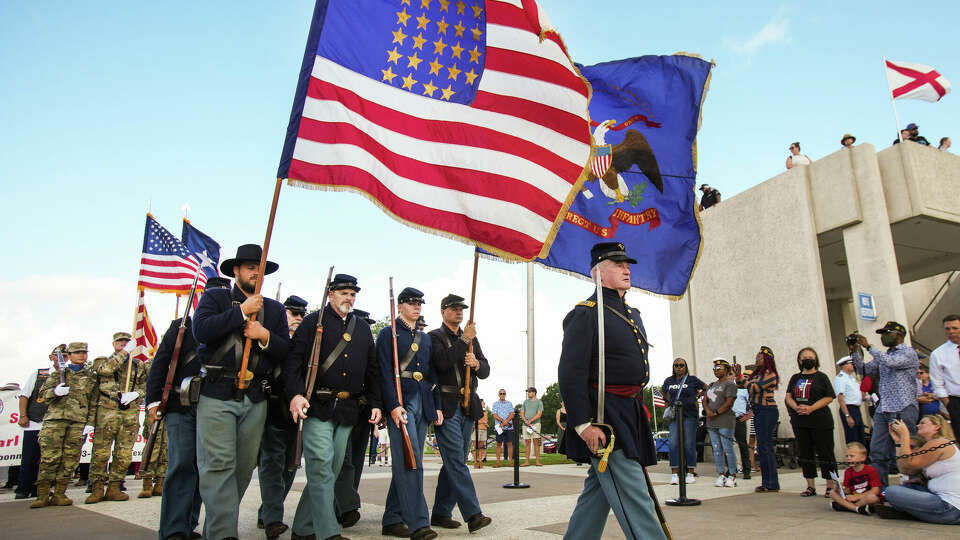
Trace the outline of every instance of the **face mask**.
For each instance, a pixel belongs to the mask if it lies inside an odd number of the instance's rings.
[[[893,335],[889,333],[881,334],[881,342],[885,347],[890,347],[896,344],[896,339]]]
[[[809,370],[814,368],[815,367],[815,363],[814,359],[805,358],[801,360],[801,368],[804,370]]]

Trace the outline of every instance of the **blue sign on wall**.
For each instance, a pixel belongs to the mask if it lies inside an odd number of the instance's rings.
[[[858,311],[861,319],[867,321],[876,321],[876,310],[873,296],[869,294],[860,292],[858,295]]]

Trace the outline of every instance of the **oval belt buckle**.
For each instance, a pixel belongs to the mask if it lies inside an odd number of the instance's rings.
[[[423,379],[423,375],[420,371],[416,371],[412,373],[412,375],[413,379],[419,382]]]
[[[412,343],[410,349],[411,347],[411,350],[415,351],[415,352],[419,350],[419,345],[416,343]]]
[[[346,391],[342,391],[337,393],[337,398],[342,400],[344,399],[348,399],[350,397],[350,393]]]
[[[350,342],[352,338],[350,334],[348,333],[344,333],[343,336],[342,335],[344,341],[349,342]]]

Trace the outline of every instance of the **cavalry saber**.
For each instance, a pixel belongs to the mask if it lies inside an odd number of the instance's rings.
[[[332,281],[334,266],[330,266],[321,305],[318,315],[318,319],[309,359],[309,363],[305,379],[305,391],[308,404],[313,394],[319,363],[319,355],[321,347],[323,334],[323,323],[322,319],[328,302],[328,298]],[[286,459],[286,471],[295,472],[300,466],[302,460],[303,442],[303,418],[299,418],[297,422],[298,426],[296,440],[292,448],[288,447]],[[305,415],[308,407],[304,407],[301,412]]]
[[[399,405],[402,409],[400,413],[403,419],[407,418],[402,395],[401,380],[401,375],[399,367],[398,351],[396,327],[396,307],[393,289],[393,278],[392,275],[389,280],[390,313],[391,321],[390,327],[392,336],[395,389]],[[418,469],[415,455],[410,437],[405,423],[400,422],[398,426],[402,436],[401,444],[402,448],[405,470],[414,470]]]
[[[596,469],[601,474],[606,471],[610,453],[613,451],[615,438],[612,426],[605,424],[605,332],[604,313],[603,292],[599,272],[599,263],[594,269],[594,278],[597,294],[598,328],[598,380],[597,411],[596,420],[593,424],[603,430],[608,435],[607,445],[597,451],[597,455],[601,457]]]
[[[160,403],[157,409],[157,419],[153,423],[143,450],[141,470],[146,470],[149,465],[159,431],[159,426],[164,420],[164,415],[172,386],[172,381],[177,368],[186,329],[186,321],[193,303],[196,292],[199,276],[203,271],[204,265],[200,264],[195,275],[184,313],[178,332],[164,384]]]

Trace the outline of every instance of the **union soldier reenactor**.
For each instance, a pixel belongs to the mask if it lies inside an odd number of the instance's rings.
[[[292,530],[292,539],[341,538],[335,510],[335,481],[340,471],[354,425],[377,424],[381,418],[379,367],[370,326],[351,312],[359,288],[356,278],[345,274],[337,274],[330,283],[327,306],[305,317],[293,338],[292,352],[284,365],[285,386],[289,395],[289,418],[302,421],[302,445],[307,483],[298,504]],[[323,330],[312,394],[307,398],[306,379],[319,320]]]
[[[258,528],[264,528],[268,539],[275,539],[289,528],[283,522],[283,504],[292,485],[296,470],[288,471],[286,465],[286,455],[289,447],[295,444],[297,433],[297,425],[290,419],[288,403],[283,388],[282,366],[280,362],[274,365],[271,375],[267,417],[260,449],[259,462],[257,468],[262,502],[258,510]],[[291,339],[301,323],[306,312],[308,302],[296,295],[291,295],[283,302],[288,326],[288,334]]]
[[[371,435],[371,429],[378,429],[368,421],[370,416],[371,408],[369,403],[362,403],[357,423],[352,429],[342,466],[335,484],[335,495],[338,520],[344,528],[351,527],[359,521],[360,517],[361,498],[358,490],[364,466],[365,456]],[[352,309],[351,314],[358,318],[358,323],[366,323],[368,327],[375,322],[369,318],[369,312],[357,309]],[[371,344],[370,353],[373,357],[372,362],[376,366],[377,384],[379,389],[379,365],[376,355],[371,332]]]
[[[471,533],[490,524],[492,519],[482,514],[469,469],[466,463],[475,423],[484,414],[476,391],[478,380],[487,378],[490,371],[489,363],[483,354],[476,336],[475,324],[470,322],[461,330],[464,309],[468,307],[461,296],[450,294],[441,301],[442,326],[429,332],[431,340],[431,363],[440,393],[444,422],[435,428],[438,445],[444,459],[439,475],[430,525],[456,529],[461,523],[452,519],[453,507],[457,505]],[[464,390],[465,382],[469,382],[470,393],[469,410],[463,410]],[[471,380],[466,381],[466,367],[471,367]],[[469,351],[471,343],[473,351]]]
[[[139,430],[139,404],[144,396],[147,371],[142,363],[124,349],[131,340],[131,335],[126,332],[118,332],[113,335],[114,352],[111,356],[97,358],[94,362],[92,369],[96,377],[98,388],[96,410],[92,412],[94,436],[90,469],[91,493],[84,502],[88,505],[102,501],[126,501],[130,497],[121,491],[121,484],[132,459],[133,446],[136,441]],[[125,386],[129,370],[129,387]],[[104,494],[104,483],[108,486]],[[107,468],[108,460],[110,464],[108,473]]]
[[[392,323],[396,327],[398,357],[403,403],[401,408],[394,385],[393,344],[390,326],[382,329],[377,338],[377,352],[380,364],[384,409],[391,412],[388,426],[392,457],[392,476],[382,520],[382,534],[387,536],[410,537],[418,540],[435,538],[438,534],[429,527],[429,514],[424,495],[422,457],[427,425],[431,422],[441,425],[444,418],[430,380],[430,338],[416,329],[423,299],[423,292],[407,286],[397,297],[399,315]],[[417,465],[415,470],[405,470],[403,451],[404,444],[400,424],[406,424]]]
[[[642,392],[649,379],[648,344],[640,313],[625,302],[624,295],[631,287],[629,264],[637,263],[625,253],[623,244],[613,242],[597,243],[591,250],[591,266],[602,284],[605,357],[605,386],[603,415],[598,410],[598,376],[600,368],[598,344],[598,305],[596,293],[569,312],[563,322],[564,334],[558,370],[559,389],[566,408],[568,420],[562,452],[577,462],[590,462],[587,480],[571,517],[564,539],[600,539],[611,507],[627,539],[665,538],[649,491],[643,466],[656,464],[656,454],[648,418],[643,409]],[[609,425],[615,438],[613,451],[609,454],[607,468],[604,473],[596,453],[607,445],[608,434],[592,421]]]
[[[285,310],[279,302],[255,293],[262,250],[257,244],[238,246],[236,256],[221,263],[220,272],[235,278],[233,290],[219,289],[207,290],[202,296],[193,319],[193,336],[199,343],[197,352],[204,376],[197,408],[197,457],[200,480],[200,492],[205,505],[204,537],[213,540],[238,537],[238,516],[240,502],[248,486],[255,466],[267,412],[266,394],[272,367],[285,358],[290,348]],[[242,373],[245,339],[252,339],[246,371]],[[265,274],[273,273],[279,268],[275,262],[266,261]],[[252,373],[241,390],[238,378]]]
[[[153,455],[148,467],[140,469],[139,473],[142,479],[142,488],[137,498],[149,498],[154,495],[162,497],[164,479],[168,463],[168,444],[165,423],[161,422],[158,426],[155,445],[153,451]],[[148,413],[144,419],[142,434],[144,440],[148,439],[155,421]],[[153,360],[149,360],[144,366],[149,377],[152,366]]]
[[[69,481],[79,462],[84,437],[83,431],[86,424],[90,405],[94,399],[95,379],[91,372],[84,367],[87,357],[87,343],[73,341],[67,348],[70,364],[62,368],[64,383],[59,375],[48,377],[41,387],[38,400],[42,400],[48,407],[39,436],[41,460],[37,483],[37,500],[31,504],[31,508],[40,508],[50,505],[67,506],[72,504],[72,500],[66,497],[65,492]],[[55,482],[55,492],[51,495],[51,486]]]
[[[163,414],[163,424],[167,439],[168,459],[160,512],[159,539],[200,537],[194,530],[199,523],[201,504],[197,463],[196,404],[190,401],[188,385],[193,378],[199,376],[201,368],[196,350],[197,344],[192,331],[192,318],[188,316],[176,368],[171,383],[172,389]],[[146,397],[148,417],[156,419],[182,318],[175,319],[164,333],[152,363],[147,382]],[[229,288],[229,280],[222,278],[209,278],[206,285],[206,291],[218,288]]]

